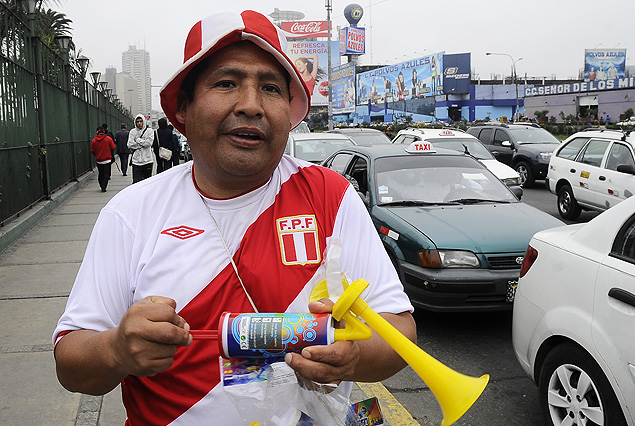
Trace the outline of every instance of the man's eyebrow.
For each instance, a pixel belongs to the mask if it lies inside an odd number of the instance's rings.
[[[232,66],[220,66],[214,70],[210,73],[209,77],[213,78],[217,78],[223,75],[227,75],[232,76],[238,78],[243,78],[247,76],[247,72],[240,68]],[[269,81],[274,81],[279,80],[286,83],[286,78],[281,72],[269,71],[259,71],[258,76],[260,80]]]

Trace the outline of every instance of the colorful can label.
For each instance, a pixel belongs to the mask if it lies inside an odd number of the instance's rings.
[[[219,326],[219,343],[221,352],[227,358],[258,358],[281,357],[290,352],[301,352],[304,347],[316,345],[325,345],[333,343],[334,333],[330,314],[296,313],[234,313],[224,312],[221,316]]]

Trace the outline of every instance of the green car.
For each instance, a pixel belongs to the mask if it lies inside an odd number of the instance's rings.
[[[409,297],[415,306],[432,311],[494,311],[511,309],[525,251],[531,238],[537,231],[563,225],[560,220],[520,201],[522,187],[508,188],[477,160],[460,152],[432,147],[430,143],[416,142],[409,146],[400,145],[378,146],[353,146],[334,152],[323,164],[348,178],[361,196]]]

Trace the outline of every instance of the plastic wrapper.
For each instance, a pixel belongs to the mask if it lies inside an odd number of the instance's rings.
[[[347,426],[353,424],[350,420],[353,413],[350,403],[348,389],[333,385],[321,385],[298,376],[285,362],[278,359],[226,359],[221,357],[219,360],[224,391],[240,413],[245,425],[252,425],[255,421],[261,426]]]

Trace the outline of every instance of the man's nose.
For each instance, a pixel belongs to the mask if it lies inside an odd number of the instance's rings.
[[[235,113],[238,115],[244,115],[252,117],[260,117],[264,115],[263,99],[263,95],[258,85],[248,84],[242,86],[241,90],[239,91],[237,101],[236,99]]]

